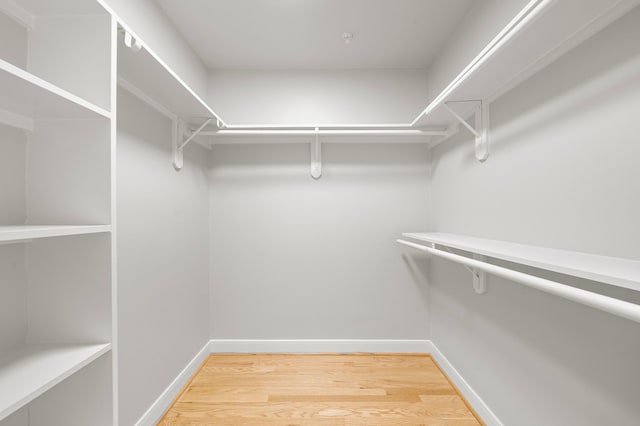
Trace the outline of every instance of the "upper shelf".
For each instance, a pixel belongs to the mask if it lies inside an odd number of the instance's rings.
[[[610,257],[578,252],[485,239],[442,233],[404,233],[404,237],[444,246],[511,262],[604,283],[633,290],[640,291],[640,261],[636,260]]]
[[[118,72],[120,85],[129,90],[138,90],[145,96],[165,108],[172,114],[180,119],[199,118],[210,118],[215,115],[204,102],[183,83],[179,76],[175,73],[158,58],[151,53],[147,48],[143,48],[136,52],[124,46],[123,35],[119,33],[118,48]]]
[[[422,115],[414,122],[415,126],[445,127],[454,125],[458,122],[447,110],[441,107],[442,103],[450,101],[481,100],[489,103],[520,83],[533,74],[611,23],[638,4],[638,0],[624,0],[610,1],[590,0],[580,2],[580,13],[576,13],[576,4],[572,2],[552,1],[539,1],[540,11],[512,21],[513,27],[501,37],[495,37],[493,48],[486,47],[486,54],[479,54],[469,65],[470,71],[466,73],[462,72],[451,81],[451,90],[441,92],[442,99],[427,106],[428,113]],[[474,104],[457,104],[453,107],[461,116],[467,117],[473,112]],[[475,67],[470,66],[477,63]]]
[[[0,96],[0,109],[19,116],[30,119],[85,119],[110,118],[110,113],[103,109],[44,80],[33,75],[26,71],[0,59],[0,87],[2,87],[2,96]]]

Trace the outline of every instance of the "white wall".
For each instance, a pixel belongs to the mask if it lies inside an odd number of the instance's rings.
[[[491,156],[484,165],[473,160],[473,140],[465,133],[433,150],[433,199],[435,228],[441,231],[640,260],[640,167],[640,124],[636,116],[640,106],[640,8],[634,11],[492,104]],[[480,297],[472,291],[470,274],[458,265],[432,259],[430,296],[431,338],[506,425],[636,425],[640,416],[640,370],[636,362],[640,359],[640,325],[505,281],[490,277],[488,293]],[[568,283],[639,302],[640,295],[630,291],[608,290],[594,283],[552,276]]]
[[[219,339],[424,339],[428,333],[428,314],[426,304],[426,284],[415,283],[394,240],[405,229],[425,229],[428,224],[428,153],[424,145],[361,144],[323,145],[323,177],[316,182],[309,175],[309,145],[284,144],[280,145],[237,145],[216,146],[213,151],[210,185],[211,215],[211,338]]]
[[[410,123],[426,105],[427,91],[427,76],[424,70],[412,69],[408,70],[339,70],[317,71],[217,71],[210,74],[208,101],[228,124],[304,124],[308,125],[370,123]]]
[[[119,385],[120,425],[133,425],[208,340],[209,287],[208,266],[208,188],[207,175],[208,153],[199,146],[191,145],[186,151],[184,169],[178,173],[172,168],[170,144],[171,126],[169,121],[123,90],[118,91],[118,257]]]

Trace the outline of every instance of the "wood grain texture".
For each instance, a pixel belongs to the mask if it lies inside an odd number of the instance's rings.
[[[475,414],[429,355],[403,354],[362,354],[276,355],[272,354],[210,355],[157,425],[161,426],[186,425],[343,426],[410,426],[467,426],[484,424]]]

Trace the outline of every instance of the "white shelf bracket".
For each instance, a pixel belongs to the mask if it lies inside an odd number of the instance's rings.
[[[473,275],[473,287],[474,291],[478,294],[482,294],[486,293],[487,289],[487,275],[484,271],[466,265],[462,265]],[[486,256],[475,253],[473,255],[473,259],[483,262],[486,262]],[[448,247],[444,246],[443,247],[446,251],[453,254],[452,250]],[[436,249],[436,245],[433,243],[428,244],[432,249]]]
[[[311,144],[311,162],[310,166],[311,174],[312,178],[318,180],[322,175],[322,158],[321,143],[319,139],[319,129],[317,126],[315,129],[315,136],[314,140]]]
[[[180,143],[181,137],[184,133],[183,130],[184,124],[179,120],[173,120],[172,139],[172,146],[173,166],[176,171],[180,171],[183,166],[183,152],[185,147],[213,120],[213,118],[209,118],[199,127],[194,131],[192,131],[188,138],[184,142]]]
[[[141,50],[142,46],[141,41],[133,37],[133,35],[129,32],[125,30],[124,33],[124,42],[126,47],[130,48],[133,52],[137,52]]]
[[[180,135],[182,134],[182,130],[181,132],[182,125],[179,119],[172,119],[172,162],[173,166],[176,171],[180,171],[183,166],[183,150],[179,148]]]
[[[455,101],[445,102],[443,105],[457,120],[475,136],[475,156],[478,161],[482,162],[486,161],[489,156],[489,146],[488,139],[489,121],[490,115],[488,103],[480,100],[475,101]],[[475,114],[475,127],[471,126],[465,119],[449,106],[450,103],[476,103]]]
[[[478,294],[485,294],[487,290],[487,273],[476,268],[472,268],[473,280],[473,285],[474,291]],[[477,254],[473,254],[473,258],[479,261],[486,262],[486,256],[481,255]]]

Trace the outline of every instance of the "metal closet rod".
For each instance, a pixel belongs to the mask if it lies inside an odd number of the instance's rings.
[[[446,129],[434,129],[386,128],[291,128],[282,128],[278,129],[270,128],[257,129],[256,127],[251,129],[223,129],[212,131],[201,131],[199,135],[206,136],[220,137],[239,136],[303,136],[307,135],[350,136],[356,136],[360,135],[367,136],[442,136],[446,134]]]
[[[633,321],[640,323],[640,305],[592,292],[513,270],[444,251],[404,240],[398,238],[397,243],[416,249],[427,252],[433,255],[483,271],[565,299],[591,307]]]

